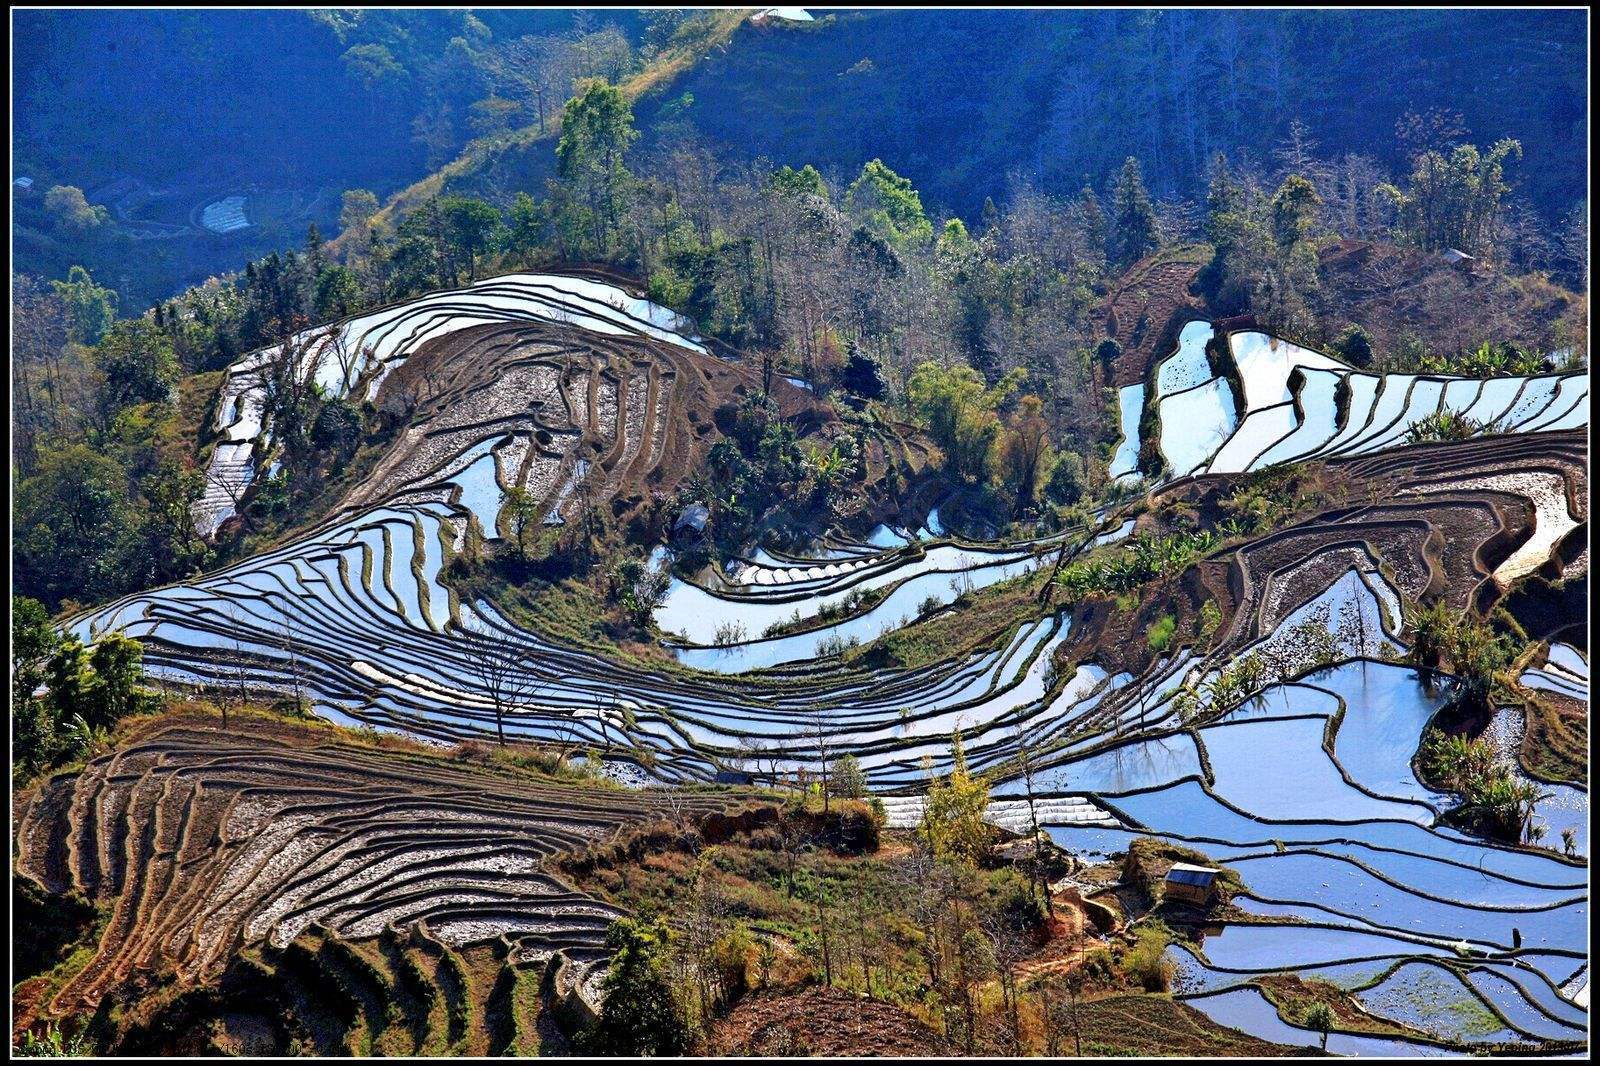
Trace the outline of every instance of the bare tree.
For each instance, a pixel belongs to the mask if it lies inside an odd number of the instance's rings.
[[[1054,1043],[1056,1034],[1063,1029],[1072,1033],[1074,1040],[1074,1056],[1082,1056],[1082,1028],[1081,1001],[1086,978],[1079,966],[1060,975],[1050,974],[1041,983],[1041,993],[1045,1015],[1047,1041]],[[1055,1054],[1056,1050],[1047,1048],[1047,1054]]]
[[[815,742],[817,755],[819,762],[819,771],[824,813],[830,811],[830,780],[829,747],[825,716],[819,711],[812,711],[809,716],[812,736]]]
[[[996,978],[1000,985],[1004,1023],[1000,1028],[1006,1045],[1005,1050],[1014,1056],[1021,1053],[1021,1020],[1020,995],[1017,968],[1032,950],[1026,931],[1018,926],[1013,918],[1003,913],[994,913],[987,916],[983,923],[983,930],[988,939]]]
[[[505,746],[505,719],[507,714],[527,709],[527,702],[547,684],[530,669],[531,657],[529,653],[512,647],[486,636],[462,630],[464,641],[464,655],[473,678],[490,700],[493,708],[499,745]]]
[[[1031,834],[1034,852],[1030,880],[1042,897],[1049,917],[1054,918],[1054,906],[1050,887],[1044,839],[1038,818],[1034,786],[1034,753],[1024,726],[1019,723],[1014,732],[1017,754],[1025,785],[1025,791],[1029,814]]]
[[[287,611],[279,609],[278,645],[287,658],[289,676],[297,715],[305,712],[305,704],[301,674],[301,667],[293,628]]]

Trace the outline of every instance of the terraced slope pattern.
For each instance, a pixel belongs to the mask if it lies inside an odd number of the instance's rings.
[[[17,871],[55,894],[74,892],[111,910],[94,958],[56,993],[48,1008],[61,1014],[89,1008],[139,973],[170,973],[181,986],[217,978],[246,947],[287,948],[307,933],[361,942],[421,925],[425,937],[454,950],[498,942],[519,963],[541,962],[559,950],[580,966],[597,960],[615,908],[571,890],[547,870],[548,859],[668,811],[662,794],[519,780],[441,757],[327,741],[316,730],[250,719],[223,728],[213,719],[164,721],[78,772],[59,775],[42,786],[17,819]],[[693,816],[726,806],[726,796],[679,794],[672,814]]]
[[[508,664],[523,695],[504,714],[509,735],[591,746],[619,776],[676,781],[781,777],[849,749],[901,818],[911,820],[928,772],[949,766],[950,733],[960,730],[971,766],[996,773],[996,820],[1014,816],[1022,791],[1013,757],[1027,743],[1052,834],[1074,851],[1116,851],[1141,832],[1189,843],[1238,869],[1251,889],[1239,918],[1183,963],[1195,1007],[1264,1041],[1306,1044],[1244,981],[1275,972],[1365,980],[1377,1010],[1394,1012],[1422,966],[1496,1022],[1432,1037],[1450,1045],[1573,1044],[1587,1027],[1587,793],[1550,785],[1534,816],[1553,842],[1571,827],[1577,856],[1491,845],[1442,826],[1452,800],[1417,781],[1410,762],[1423,728],[1450,693],[1392,660],[1406,643],[1401,601],[1435,597],[1486,611],[1533,577],[1580,582],[1587,573],[1587,374],[1484,380],[1359,373],[1327,357],[1257,333],[1233,333],[1220,351],[1206,322],[1181,329],[1175,351],[1152,368],[1136,403],[1156,405],[1169,474],[1154,497],[1227,493],[1240,473],[1311,460],[1341,492],[1317,513],[1204,558],[1177,587],[1186,617],[1213,601],[1224,619],[1207,651],[1184,643],[1153,655],[1091,603],[1021,620],[988,648],[915,668],[863,669],[834,651],[893,631],[967,592],[1132,534],[1129,515],[1030,542],[972,543],[946,533],[936,508],[912,528],[827,536],[805,551],[756,550],[716,572],[676,582],[656,618],[685,669],[647,669],[561,644],[508,620],[491,602],[464,600],[440,576],[471,528],[502,534],[504,490],[529,485],[555,522],[580,461],[624,514],[658,474],[669,481],[699,454],[696,415],[747,380],[671,335],[662,311],[636,306],[625,326],[605,318],[626,293],[583,305],[590,322],[552,322],[537,293],[455,294],[429,312],[388,309],[397,326],[353,380],[379,401],[415,397],[412,426],[332,520],[291,544],[197,580],[128,598],[70,621],[86,639],[117,628],[145,642],[150,672],[181,684],[306,692],[319,715],[451,740],[493,732],[496,706],[478,667],[485,657]],[[1252,652],[1269,668],[1260,696],[1192,718],[1178,694]],[[385,911],[318,896],[326,884],[310,878],[282,912],[251,911],[252,935],[268,936],[311,912],[351,925]],[[1465,411],[1488,428],[1473,441],[1408,445],[1407,428],[1439,410]],[[181,817],[183,801],[140,771],[128,792],[177,804],[159,827]],[[1423,1044],[1373,1045],[1344,1033],[1329,1048],[1414,1051]],[[51,786],[56,803],[95,784]],[[63,858],[51,885],[77,876]],[[1555,651],[1554,683],[1572,684]]]

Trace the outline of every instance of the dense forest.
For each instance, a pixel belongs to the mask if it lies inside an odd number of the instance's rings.
[[[824,25],[766,30],[747,27],[734,45],[692,71],[679,88],[693,99],[684,116],[711,140],[780,162],[850,173],[875,156],[890,160],[934,203],[971,221],[987,196],[998,196],[1010,171],[1021,169],[1047,190],[1069,190],[1103,181],[1129,154],[1139,156],[1156,197],[1194,197],[1203,191],[1207,162],[1217,150],[1239,159],[1266,161],[1296,119],[1314,128],[1327,156],[1368,155],[1385,167],[1404,166],[1406,146],[1389,134],[1402,115],[1442,107],[1460,110],[1466,125],[1487,141],[1511,135],[1549,165],[1523,174],[1520,191],[1548,219],[1560,218],[1584,196],[1587,129],[1582,104],[1585,64],[1585,23],[1572,12],[1535,12],[1509,23],[1491,13],[1425,12],[1128,10],[1120,12],[969,11],[838,14]]]
[[[1484,145],[1512,136],[1542,165],[1520,169],[1509,207],[1554,228],[1570,219],[1584,197],[1583,23],[1570,12],[1535,12],[1508,25],[1487,14],[1457,17],[1441,32],[1442,13],[1277,12],[1246,18],[1238,12],[1126,12],[1112,16],[1002,11],[833,13],[812,24],[765,23],[717,33],[718,44],[685,69],[658,61],[689,12],[280,12],[265,15],[123,12],[103,21],[78,12],[18,14],[16,170],[35,184],[15,197],[17,253],[23,271],[55,278],[82,264],[119,292],[124,314],[296,240],[310,220],[330,234],[338,225],[340,191],[365,187],[383,198],[449,163],[439,189],[488,198],[504,210],[519,189],[540,189],[554,168],[554,141],[544,135],[577,78],[645,76],[637,104],[642,149],[675,143],[690,131],[722,154],[815,168],[838,184],[878,157],[912,180],[932,210],[976,223],[986,198],[1001,200],[1017,174],[1055,195],[1103,185],[1130,154],[1139,157],[1151,195],[1170,204],[1203,196],[1208,162],[1219,150],[1243,165],[1266,166],[1296,120],[1313,130],[1329,168],[1395,171],[1430,133],[1423,125],[1398,138],[1389,132],[1406,116],[1453,110]],[[251,227],[219,236],[192,224],[204,202],[252,188]]]

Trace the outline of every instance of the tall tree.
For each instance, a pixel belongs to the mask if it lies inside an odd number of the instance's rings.
[[[625,153],[637,138],[631,108],[620,89],[599,79],[586,82],[564,108],[561,137],[557,149],[557,200],[563,238],[574,248],[600,257],[614,248],[619,227],[634,181],[624,162]]]
[[[484,200],[455,196],[440,199],[438,207],[443,217],[448,242],[454,258],[465,258],[469,280],[475,281],[479,259],[494,246],[505,226],[498,210]]]
[[[896,173],[879,159],[874,159],[865,164],[860,174],[847,190],[845,204],[850,213],[879,235],[897,245],[924,244],[932,237],[932,226],[926,215],[920,197],[910,180]]]
[[[87,270],[80,266],[72,266],[66,281],[51,281],[51,288],[67,308],[71,340],[86,345],[96,345],[108,331],[116,317],[117,295],[114,290],[96,285]]]
[[[1113,250],[1111,258],[1116,266],[1124,268],[1154,251],[1158,245],[1156,212],[1143,180],[1140,164],[1137,158],[1129,156],[1123,165],[1113,191]]]

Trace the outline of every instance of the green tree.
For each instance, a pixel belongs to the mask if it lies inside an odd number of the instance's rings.
[[[47,691],[48,667],[61,645],[61,638],[43,604],[29,597],[14,595],[12,619],[12,721],[13,755],[15,762],[26,769],[36,769],[50,762],[56,745],[56,730]]]
[[[68,316],[69,338],[79,344],[92,345],[99,343],[116,318],[117,295],[114,290],[96,285],[87,270],[80,266],[72,266],[66,281],[51,281],[51,287],[66,309]]]
[[[897,174],[879,159],[873,159],[866,164],[846,193],[846,208],[876,234],[896,245],[923,245],[932,238],[932,226],[925,213],[920,197],[909,179]]]
[[[88,655],[89,678],[82,684],[80,713],[93,729],[107,729],[123,718],[142,709],[148,703],[142,688],[142,647],[140,643],[119,633],[112,633],[99,638]]]
[[[1291,174],[1285,178],[1273,198],[1271,207],[1273,234],[1280,247],[1288,248],[1306,239],[1322,202],[1313,184],[1301,175]]]
[[[1491,252],[1501,213],[1502,200],[1509,189],[1504,173],[1507,163],[1522,156],[1521,142],[1507,138],[1496,142],[1485,154],[1472,144],[1457,145],[1448,156],[1433,148],[1417,155],[1404,193],[1390,185],[1379,188],[1392,199],[1400,214],[1401,231],[1407,240],[1425,250],[1435,251],[1453,248],[1476,256]]]
[[[418,293],[453,281],[447,256],[442,223],[436,201],[430,200],[420,208],[405,215],[398,224],[393,242],[388,248],[388,259],[392,274],[392,286],[396,295]]]
[[[605,1055],[654,1056],[683,1054],[688,1042],[687,1026],[673,992],[669,968],[672,933],[662,920],[620,918],[607,929],[606,946],[611,955],[602,986],[606,998],[592,1040],[592,1051]]]
[[[326,457],[327,466],[336,467],[351,457],[359,443],[362,425],[360,410],[347,399],[336,398],[325,400],[320,404],[310,430],[309,443]]]
[[[325,320],[341,318],[350,314],[359,306],[360,298],[359,280],[355,272],[345,265],[332,265],[323,269],[317,278],[314,300],[314,308],[318,317]]]
[[[197,470],[183,467],[169,459],[162,461],[140,486],[145,502],[144,513],[138,524],[134,547],[125,566],[125,573],[140,572],[140,585],[163,584],[196,574],[205,568],[213,558],[212,550],[195,532],[191,507],[204,491],[204,475]]]
[[[530,533],[537,532],[541,527],[544,516],[538,496],[520,485],[506,491],[503,506],[509,531],[519,559],[522,563],[528,561],[528,541]]]
[[[97,229],[109,221],[109,214],[105,206],[88,204],[82,189],[76,186],[58,185],[50,188],[45,194],[44,207],[62,227],[81,234]]]
[[[619,88],[596,78],[582,84],[577,95],[565,104],[557,153],[557,226],[567,246],[602,257],[612,250],[634,181],[624,162],[625,153],[637,138],[631,107]]]
[[[1044,488],[1045,499],[1058,506],[1070,506],[1078,502],[1087,487],[1087,476],[1084,461],[1078,454],[1071,452],[1059,453],[1049,471]]]
[[[931,775],[925,800],[922,829],[931,849],[936,856],[975,866],[988,852],[990,833],[984,818],[989,802],[989,782],[985,776],[971,774],[967,767],[960,733],[952,739],[952,768],[948,776]]]
[[[470,105],[468,123],[478,137],[492,137],[504,133],[516,124],[524,106],[517,101],[492,95]]]
[[[116,322],[93,350],[94,362],[104,376],[102,406],[107,417],[134,403],[168,401],[180,369],[169,333],[149,317]]]
[[[999,456],[1002,480],[1015,488],[1014,514],[1018,516],[1033,505],[1042,464],[1049,450],[1048,424],[1042,414],[1043,402],[1034,395],[1024,395],[1007,421],[999,449]]]
[[[882,399],[886,391],[877,362],[857,348],[852,349],[838,377],[841,387],[852,394],[867,400]]]
[[[831,773],[831,784],[833,791],[845,798],[860,799],[867,795],[867,780],[858,760],[853,754],[846,754],[834,761]]]
[[[525,192],[519,192],[512,203],[509,213],[510,219],[504,239],[506,251],[522,263],[527,264],[534,260],[544,244],[547,230],[547,217],[541,204]]]
[[[1497,674],[1510,665],[1513,657],[1508,643],[1487,624],[1468,617],[1460,619],[1451,627],[1446,651],[1454,674],[1462,685],[1461,698],[1469,709],[1481,710],[1489,708],[1490,693]]]
[[[1158,247],[1157,221],[1154,207],[1143,181],[1141,167],[1136,157],[1129,156],[1124,163],[1114,187],[1112,204],[1113,222],[1113,245],[1111,258],[1115,267],[1124,268],[1154,251]]]
[[[932,360],[918,364],[908,384],[908,397],[914,410],[928,422],[930,435],[944,450],[951,468],[960,475],[982,479],[988,470],[991,452],[1000,436],[1002,426],[997,414],[998,407],[1007,400],[1026,377],[1026,372],[1020,369],[1010,372],[992,388],[986,388],[982,376],[965,363],[945,368]]]
[[[820,173],[811,165],[808,164],[797,170],[787,165],[772,173],[769,179],[770,188],[780,195],[797,200],[807,196],[817,196],[825,201],[829,198],[826,184]]]
[[[1223,219],[1240,214],[1245,209],[1243,192],[1231,172],[1226,154],[1218,153],[1212,159],[1206,202],[1206,215],[1205,232],[1207,240],[1216,245],[1223,235],[1219,225]]]
[[[379,43],[362,43],[349,48],[341,57],[347,73],[356,80],[369,92],[386,93],[395,91],[404,83],[407,74],[406,70],[387,47]]]
[[[455,196],[441,199],[437,207],[443,217],[447,239],[452,257],[465,260],[469,279],[475,281],[479,259],[494,245],[504,229],[504,222],[498,210],[484,200]]]
[[[1335,1024],[1335,1018],[1331,1009],[1325,1002],[1314,1002],[1306,1009],[1301,1022],[1307,1027],[1319,1033],[1321,1040],[1321,1048],[1325,1053],[1329,1036]]]
[[[1374,353],[1370,337],[1360,325],[1351,323],[1339,334],[1332,344],[1332,352],[1356,368],[1366,368],[1372,364]]]
[[[83,444],[42,452],[34,474],[18,483],[14,527],[14,575],[19,591],[54,607],[66,599],[91,598],[120,587],[121,576],[116,569],[116,548],[128,532],[130,519],[124,470],[115,460]]]

